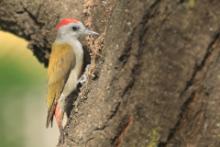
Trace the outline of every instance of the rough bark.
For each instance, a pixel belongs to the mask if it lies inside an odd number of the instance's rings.
[[[19,0],[0,0],[0,26],[2,30],[9,31],[28,40],[31,48],[38,59],[46,65],[48,58],[51,43],[56,35],[52,29],[60,17],[75,17],[82,18],[86,24],[101,34],[96,40],[89,38],[88,45],[92,53],[92,64],[94,76],[81,89],[81,93],[77,100],[77,108],[73,109],[70,120],[66,128],[65,144],[58,147],[77,146],[106,147],[110,146],[123,147],[143,146],[154,147],[193,147],[220,146],[219,136],[220,132],[220,97],[220,77],[220,36],[220,0],[202,0],[198,1],[190,0],[141,0],[137,1],[129,0],[112,0],[108,1],[100,0],[79,1],[67,0],[60,1],[44,0],[37,1]]]

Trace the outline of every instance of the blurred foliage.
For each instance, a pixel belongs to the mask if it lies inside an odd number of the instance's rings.
[[[18,38],[10,34],[1,32],[0,35],[0,92],[4,94],[7,90],[8,89],[15,90],[18,88],[22,88],[27,87],[27,88],[31,85],[36,84],[42,81],[45,74],[45,70],[42,65],[41,66],[33,56],[31,51],[26,50],[27,43],[26,41]]]
[[[46,82],[46,72],[42,65],[40,65],[32,54],[32,52],[26,49],[27,43],[26,41],[16,37],[8,33],[0,32],[0,95],[1,93],[0,102],[0,147],[24,147],[24,130],[25,124],[23,116],[24,110],[25,96],[32,91],[38,91],[37,89]],[[39,99],[43,100],[42,96],[39,93]],[[38,96],[29,97],[34,99]]]

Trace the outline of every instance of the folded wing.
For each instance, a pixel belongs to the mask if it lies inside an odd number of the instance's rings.
[[[47,128],[51,122],[51,126],[52,124],[53,118],[55,111],[56,106],[57,104],[57,100],[59,99],[66,82],[72,69],[74,68],[75,64],[75,55],[72,48],[69,44],[65,43],[54,43],[52,47],[52,50],[49,62],[48,71],[48,97],[47,95],[48,112],[46,126]]]

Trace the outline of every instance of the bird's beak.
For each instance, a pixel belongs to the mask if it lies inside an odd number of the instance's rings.
[[[99,33],[92,31],[88,29],[86,29],[85,32],[85,34],[89,35],[98,36],[99,34]]]

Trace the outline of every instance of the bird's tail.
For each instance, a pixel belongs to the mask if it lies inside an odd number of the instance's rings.
[[[53,122],[53,117],[55,113],[55,111],[56,105],[52,105],[50,109],[48,110],[46,124],[46,128],[50,127],[49,126],[49,124],[52,128]]]

